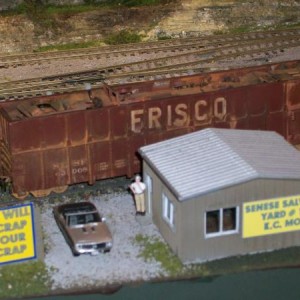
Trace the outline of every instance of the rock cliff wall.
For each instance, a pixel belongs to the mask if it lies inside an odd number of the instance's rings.
[[[41,46],[79,42],[102,39],[107,34],[123,29],[131,29],[145,35],[145,39],[154,39],[161,36],[177,36],[183,34],[197,34],[206,35],[218,32],[252,30],[281,27],[300,24],[300,0],[287,0],[283,1],[269,0],[250,1],[230,0],[180,0],[172,4],[156,7],[123,8],[119,7],[115,10],[109,9],[100,9],[96,11],[80,13],[68,13],[53,15],[46,25],[33,22],[24,16],[20,15],[14,16],[0,16],[0,52],[29,52]],[[72,0],[56,0],[60,1],[74,1]]]
[[[14,8],[18,5],[25,1],[22,0],[0,0],[0,11],[3,11]],[[44,0],[48,2],[46,3],[57,5],[68,5],[81,4],[85,3],[85,0]],[[102,0],[98,0],[95,2],[100,2],[104,0]]]

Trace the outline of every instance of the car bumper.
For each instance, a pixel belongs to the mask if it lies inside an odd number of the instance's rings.
[[[87,254],[96,255],[100,253],[103,253],[111,251],[112,245],[111,243],[106,243],[105,245],[103,244],[81,244],[81,246],[79,246],[75,247],[75,252],[79,254]]]

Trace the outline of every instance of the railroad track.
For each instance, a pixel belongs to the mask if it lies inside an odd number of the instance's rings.
[[[114,57],[124,58],[125,57],[137,57],[141,54],[151,54],[155,53],[160,55],[167,56],[173,52],[183,52],[194,51],[197,49],[201,49],[205,50],[225,46],[229,43],[242,43],[245,41],[281,38],[292,38],[300,35],[300,29],[293,29],[295,30],[281,31],[257,32],[231,35],[225,36],[196,37],[192,38],[175,39],[164,41],[140,43],[136,44],[118,45],[116,50],[116,46],[108,46],[96,48],[71,50],[67,51],[59,51],[40,53],[32,53],[0,56],[0,68],[18,67],[25,65],[30,65],[48,62],[50,63],[54,60],[87,59],[108,59]]]
[[[149,68],[143,72],[144,71],[129,72],[121,74],[113,74],[105,77],[105,83],[112,85],[116,85],[124,83],[128,83],[145,81],[165,78],[179,76],[196,74],[197,73],[202,73],[212,71],[210,67],[201,65],[212,63],[224,60],[231,60],[236,58],[240,58],[248,60],[259,58],[262,53],[267,54],[276,54],[276,52],[282,52],[282,43],[275,43],[267,43],[255,46],[253,50],[246,46],[231,50],[232,49],[227,49],[224,51],[216,51],[214,57],[205,59],[197,60],[185,61],[181,59],[173,66],[163,66],[155,68]],[[300,41],[294,41],[291,43],[286,43],[286,46],[300,46]],[[220,70],[216,65],[213,70]]]
[[[21,99],[25,97],[31,97],[44,95],[52,93],[61,93],[75,91],[85,89],[85,83],[89,83],[92,88],[100,87],[104,81],[110,84],[116,84],[146,80],[156,74],[163,74],[170,77],[179,72],[192,72],[196,70],[199,72],[207,71],[207,69],[201,69],[201,65],[220,60],[236,58],[236,57],[253,58],[267,52],[272,52],[281,51],[286,48],[294,47],[300,45],[299,35],[270,37],[269,39],[239,42],[226,47],[221,47],[209,50],[201,50],[160,58],[109,67],[97,70],[92,70],[78,73],[74,73],[58,76],[46,77],[23,81],[13,82],[9,85],[5,83],[0,84],[0,101]]]

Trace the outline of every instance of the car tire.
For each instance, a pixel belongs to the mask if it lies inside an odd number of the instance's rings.
[[[76,257],[80,256],[80,253],[78,253],[74,251],[72,251],[73,256]]]

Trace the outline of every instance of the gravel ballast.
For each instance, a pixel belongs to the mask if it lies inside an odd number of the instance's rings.
[[[142,54],[138,56],[112,57],[109,59],[98,59],[94,58],[86,59],[69,59],[64,61],[60,60],[30,65],[20,66],[15,68],[11,67],[6,69],[0,69],[0,82],[9,82],[17,80],[23,80],[32,78],[43,77],[76,72],[106,68],[112,66],[124,64],[151,59],[158,58],[156,53],[151,54]],[[281,51],[262,53],[264,54],[256,55],[257,58],[245,57],[239,57],[198,65],[194,68],[211,68],[211,70],[236,68],[261,65],[273,62],[279,62],[293,60],[300,60],[300,47],[293,47]]]
[[[105,218],[113,236],[113,249],[108,253],[100,253],[94,256],[86,254],[74,257],[54,219],[51,206],[44,208],[42,214],[42,225],[45,235],[45,241],[47,249],[45,257],[45,262],[50,272],[53,283],[52,289],[78,289],[91,287],[95,287],[99,288],[111,285],[142,281],[148,281],[164,274],[164,272],[159,262],[153,261],[146,261],[139,255],[142,249],[135,241],[135,237],[140,234],[151,238],[155,237],[161,240],[162,239],[156,227],[152,222],[149,216],[135,216],[135,209],[132,197],[127,192],[115,194],[109,194],[90,198],[89,200],[94,203]]]

